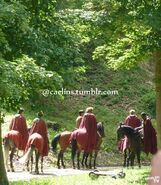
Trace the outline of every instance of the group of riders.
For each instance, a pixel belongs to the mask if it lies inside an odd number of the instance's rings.
[[[38,112],[37,117],[33,121],[32,126],[30,129],[27,127],[26,120],[23,114],[25,110],[21,108],[11,121],[8,132],[3,137],[6,138],[12,139],[18,150],[22,150],[25,154],[30,147],[35,146],[41,157],[48,156],[49,148],[49,144],[47,126],[43,119],[43,115],[44,115],[42,111]],[[137,130],[142,134],[144,146],[144,150],[147,154],[150,153],[155,154],[157,150],[157,145],[156,132],[152,125],[151,119],[147,115],[145,112],[141,113],[142,121],[137,117],[134,110],[130,110],[130,114],[125,120],[124,124],[129,126]],[[86,130],[87,134],[86,143],[85,148],[83,148],[84,151],[89,152],[95,149],[97,142],[97,122],[96,117],[93,112],[93,107],[89,107],[84,111],[80,109],[79,114],[76,120],[76,128],[72,135],[70,139],[76,138],[77,130],[82,129],[82,128]],[[124,151],[128,144],[127,138],[125,136],[119,143],[119,150]]]
[[[132,127],[135,131],[140,133],[140,137],[142,138],[143,150],[146,154],[150,154],[148,153],[155,154],[157,151],[157,135],[156,131],[152,125],[151,118],[144,112],[141,113],[141,116],[142,120],[138,118],[135,112],[135,110],[131,109],[133,110],[130,110],[129,114],[125,120],[124,125],[126,125]],[[127,147],[128,149],[128,139],[126,136],[120,140],[118,144],[118,149],[122,152],[124,152]]]

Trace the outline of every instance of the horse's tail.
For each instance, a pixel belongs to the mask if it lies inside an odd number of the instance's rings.
[[[57,147],[57,144],[60,138],[61,134],[57,134],[53,139],[51,143],[52,151],[55,152]]]
[[[19,159],[19,161],[21,164],[25,164],[30,158],[32,156],[34,149],[35,151],[35,146],[31,146],[27,151],[24,156]]]

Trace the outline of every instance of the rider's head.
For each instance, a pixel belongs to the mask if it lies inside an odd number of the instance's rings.
[[[37,114],[39,118],[43,117],[44,113],[41,111],[37,113]]]
[[[146,119],[147,114],[144,112],[142,112],[141,115],[142,119]]]
[[[79,110],[79,116],[83,116],[84,112],[84,110]]]
[[[87,107],[85,112],[88,113],[92,113],[93,111],[93,107]]]
[[[22,108],[20,108],[17,113],[20,114],[22,114],[24,111],[24,109]]]
[[[133,109],[132,108],[129,112],[130,115],[135,115],[135,110]]]

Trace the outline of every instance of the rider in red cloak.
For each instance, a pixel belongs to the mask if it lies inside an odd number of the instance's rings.
[[[25,149],[27,142],[29,136],[27,126],[25,117],[23,115],[24,109],[21,108],[18,112],[14,117],[11,122],[9,128],[10,132],[12,130],[18,131],[21,135],[21,139],[19,143],[18,148],[20,150],[25,150]]]
[[[127,125],[135,129],[136,128],[141,126],[141,121],[135,114],[135,110],[130,110],[129,114],[130,113],[125,120],[125,125]],[[124,152],[124,151],[128,146],[128,140],[126,136],[121,140],[119,141],[118,145],[118,149],[123,152]]]
[[[90,107],[86,109],[86,112],[83,117],[79,127],[81,129],[86,129],[87,134],[87,138],[86,145],[87,143],[85,150],[83,151],[87,152],[90,152],[96,148],[96,144],[97,140],[96,142],[97,134],[97,123],[95,115],[91,112],[93,112],[93,108],[91,107]]]
[[[155,130],[152,125],[152,123],[150,119],[147,115],[147,114],[143,112],[141,115],[143,120],[144,136],[144,151],[147,155],[148,153],[155,154],[157,151],[157,138],[156,134],[157,135]]]
[[[42,111],[38,113],[38,118],[36,118],[33,120],[33,124],[29,134],[30,134],[30,136],[35,133],[37,133],[41,135],[44,141],[44,145],[42,151],[42,156],[46,156],[48,155],[49,147],[49,142],[48,138],[47,127],[45,121],[41,118],[43,117],[43,113]],[[38,148],[41,148],[39,145]]]

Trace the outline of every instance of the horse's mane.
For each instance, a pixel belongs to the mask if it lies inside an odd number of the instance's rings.
[[[132,127],[124,124],[120,124],[119,128],[124,128],[125,131],[127,131],[127,133],[131,135],[131,134],[135,134],[135,129]]]

